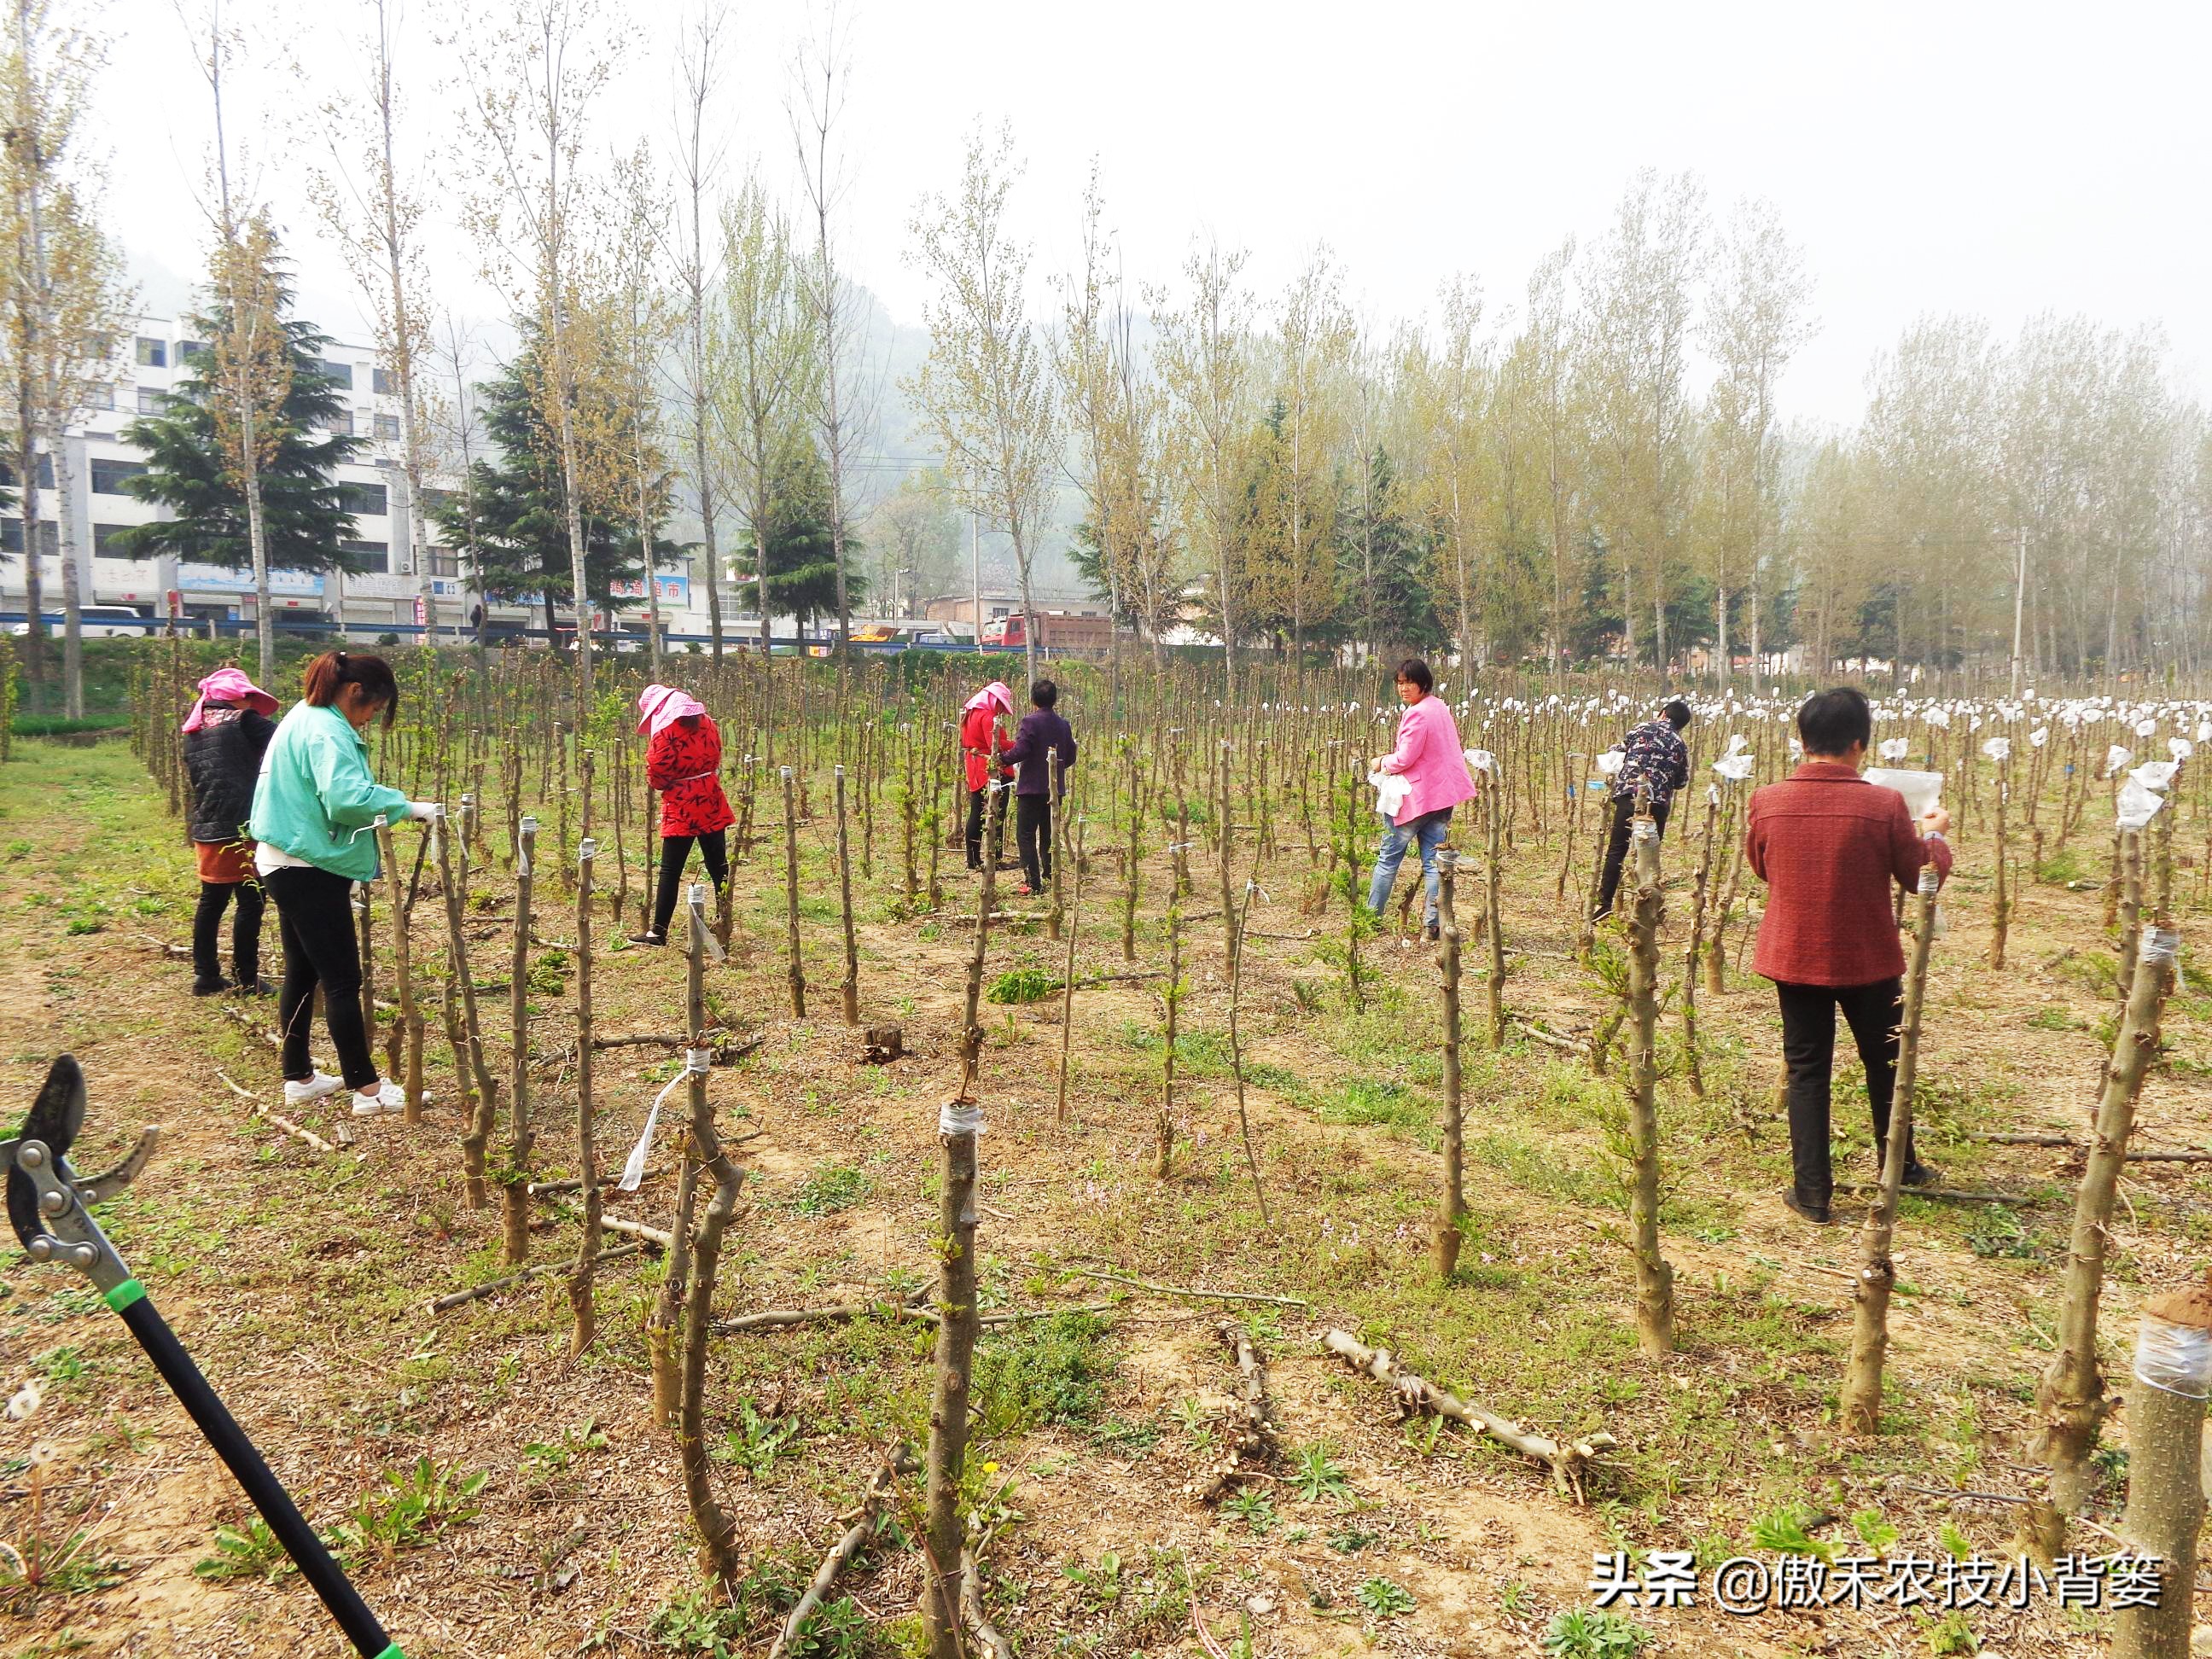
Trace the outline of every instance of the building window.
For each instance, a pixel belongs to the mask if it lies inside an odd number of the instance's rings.
[[[388,511],[386,486],[380,484],[363,484],[341,483],[339,486],[339,504],[342,510],[356,516],[386,516]]]
[[[89,464],[91,493],[125,496],[130,493],[123,488],[124,481],[146,474],[149,470],[147,464],[115,459],[94,457]]]
[[[93,527],[94,556],[98,557],[124,560],[137,560],[140,556],[127,547],[117,544],[115,538],[132,526],[94,522]]]
[[[93,410],[113,410],[116,406],[114,388],[110,383],[101,381],[94,383],[87,388],[86,398],[88,408]]]
[[[457,579],[461,575],[459,550],[428,544],[424,550],[428,558],[430,575],[437,578]]]
[[[353,368],[349,364],[325,360],[319,362],[318,367],[321,372],[337,388],[350,391],[354,386]]]
[[[422,492],[423,508],[426,516],[434,518],[451,509],[456,502],[456,493],[450,490],[426,486]]]
[[[137,392],[137,405],[138,413],[143,416],[158,416],[167,413],[170,400],[167,393],[159,388],[139,386]]]
[[[374,436],[380,441],[396,441],[401,438],[401,422],[398,416],[378,414],[374,416]]]
[[[344,540],[340,543],[341,549],[355,557],[356,574],[389,574],[390,560],[389,544],[381,541]]]
[[[398,394],[398,387],[396,375],[380,365],[372,368],[372,387],[374,393],[380,396],[391,396]]]
[[[175,350],[176,362],[181,367],[207,355],[209,349],[205,343],[190,340],[181,340],[176,343]]]
[[[37,469],[39,487],[42,489],[51,490],[55,487],[52,454],[42,453],[38,457]],[[13,489],[17,481],[17,476],[12,466],[4,461],[0,461],[0,486]]]
[[[23,544],[21,517],[0,519],[0,552],[21,555]],[[58,524],[54,520],[40,520],[38,525],[39,550],[43,556],[54,556],[58,553]]]
[[[167,344],[162,339],[142,336],[136,337],[136,361],[139,366],[163,368],[167,366]]]

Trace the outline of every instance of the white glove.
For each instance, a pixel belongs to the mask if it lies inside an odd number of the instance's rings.
[[[422,821],[434,821],[442,814],[441,803],[424,801],[414,801],[408,804],[407,815],[411,819]]]

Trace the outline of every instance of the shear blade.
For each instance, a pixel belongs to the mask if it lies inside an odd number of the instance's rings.
[[[80,1066],[71,1054],[62,1054],[54,1062],[16,1139],[42,1140],[58,1158],[66,1157],[82,1126],[87,1102],[85,1079]]]

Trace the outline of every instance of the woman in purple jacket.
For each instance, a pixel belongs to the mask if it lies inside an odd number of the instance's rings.
[[[1025,878],[1018,894],[1027,897],[1041,891],[1051,875],[1054,802],[1064,797],[1066,770],[1076,757],[1076,743],[1069,723],[1056,713],[1057,685],[1051,679],[1041,679],[1031,689],[1032,711],[1023,718],[1012,744],[1002,754],[1009,769],[1018,768],[1015,789],[1017,840]],[[1053,753],[1054,764],[1047,767],[1048,750]]]
[[[1408,847],[1418,843],[1425,886],[1425,927],[1429,940],[1439,938],[1436,852],[1448,836],[1453,807],[1477,793],[1449,708],[1432,695],[1433,676],[1425,661],[1408,658],[1398,667],[1395,687],[1403,705],[1394,751],[1372,758],[1373,770],[1405,780],[1407,794],[1379,848],[1369,901],[1378,919],[1383,915],[1401,864]]]

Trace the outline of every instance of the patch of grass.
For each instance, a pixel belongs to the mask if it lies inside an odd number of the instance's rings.
[[[803,1426],[797,1419],[763,1417],[750,1401],[740,1401],[740,1425],[726,1434],[722,1445],[711,1454],[716,1460],[735,1464],[759,1480],[770,1474],[778,1460],[799,1437]]]
[[[1316,1114],[1322,1123],[1351,1127],[1376,1127],[1426,1142],[1434,1137],[1439,1103],[1431,1097],[1397,1083],[1361,1078],[1352,1079],[1322,1092],[1315,1101]]]
[[[400,1551],[426,1545],[447,1528],[474,1521],[481,1511],[471,1501],[489,1481],[489,1470],[463,1475],[453,1463],[435,1463],[425,1454],[405,1473],[384,1472],[380,1486],[358,1503],[340,1535],[341,1553],[357,1555],[371,1548],[388,1559]]]
[[[1597,1170],[1565,1162],[1555,1150],[1532,1143],[1514,1134],[1493,1133],[1470,1140],[1468,1150],[1474,1161],[1495,1170],[1522,1189],[1576,1205],[1624,1210],[1626,1200],[1619,1184]]]
[[[818,1167],[799,1186],[788,1205],[794,1213],[810,1216],[823,1216],[847,1209],[859,1202],[868,1190],[868,1182],[861,1170],[850,1166],[830,1164]]]
[[[1976,1255],[1987,1259],[2035,1259],[2042,1253],[2039,1237],[2023,1226],[2008,1206],[1990,1204],[1972,1217],[1964,1234],[1965,1242]]]
[[[1027,967],[1012,969],[998,976],[987,989],[986,1000],[995,1005],[1020,1005],[1041,1001],[1058,992],[1060,984],[1055,976],[1042,968]]]
[[[1049,1424],[1085,1425],[1095,1419],[1103,1405],[1106,1385],[1115,1368],[1117,1356],[1104,1321],[1096,1315],[1069,1310],[1040,1321],[1004,1327],[986,1334],[979,1343],[974,1362],[972,1391],[979,1426],[986,1437],[1000,1437]]]
[[[289,1558],[264,1519],[253,1515],[242,1528],[218,1524],[214,1532],[214,1554],[194,1564],[194,1575],[211,1583],[247,1577],[270,1582],[294,1568]]]
[[[112,1587],[122,1581],[124,1563],[105,1556],[92,1547],[88,1533],[79,1531],[58,1541],[32,1534],[19,1547],[0,1553],[0,1608],[18,1614],[28,1613],[47,1595],[77,1595]]]
[[[2083,863],[2078,848],[2069,846],[2058,848],[2044,859],[2035,870],[2036,879],[2041,883],[2061,885],[2087,878],[2088,872]]]
[[[1606,1609],[1577,1608],[1565,1609],[1554,1616],[1540,1640],[1545,1651],[1559,1659],[1625,1659],[1643,1650],[1652,1640],[1650,1632],[1624,1616]]]

